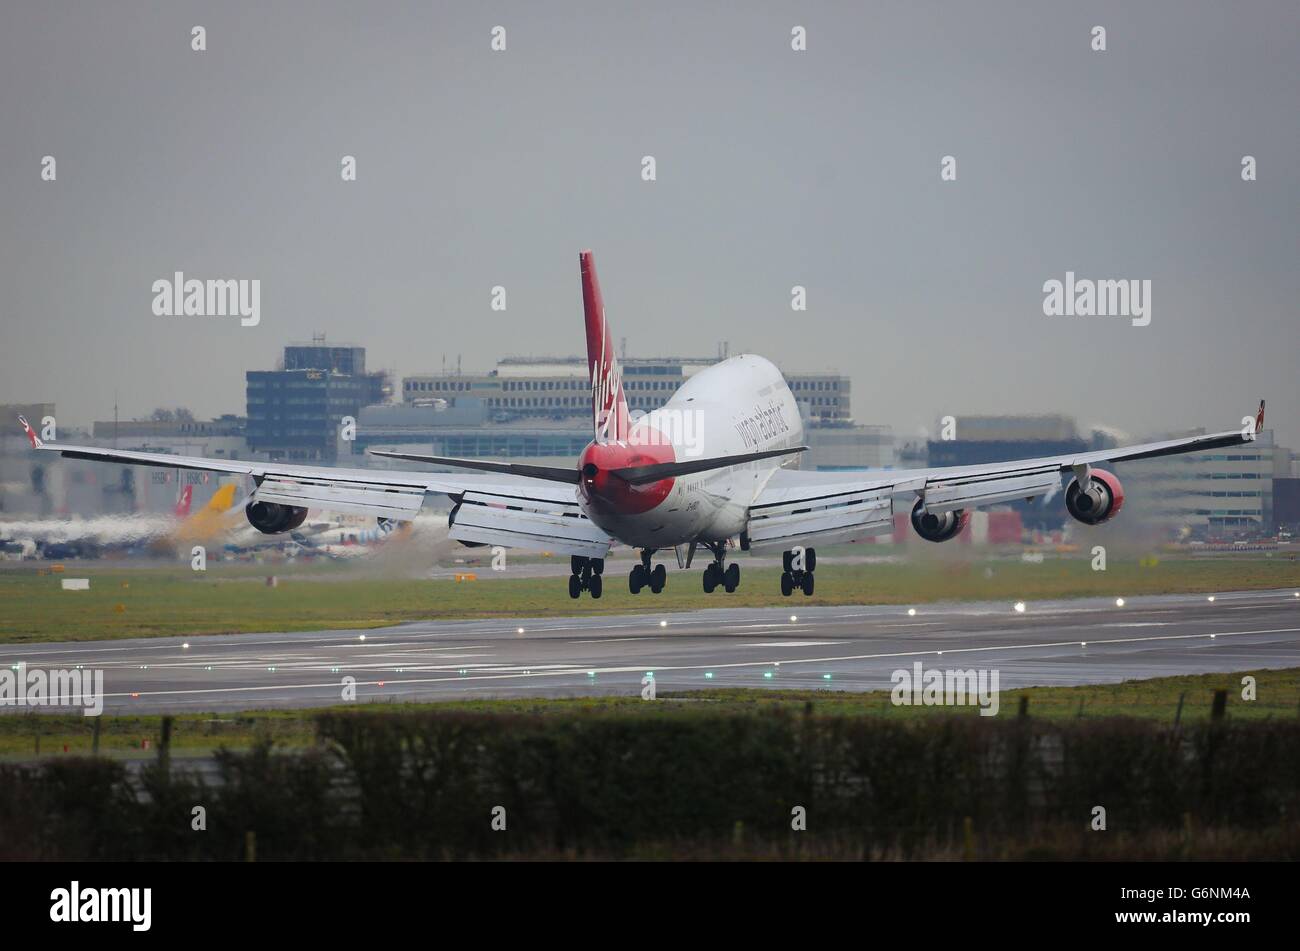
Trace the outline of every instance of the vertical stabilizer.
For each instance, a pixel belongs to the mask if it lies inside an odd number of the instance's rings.
[[[588,250],[580,252],[581,274],[589,370],[592,389],[594,438],[597,443],[627,441],[630,425],[628,407],[622,384],[621,372],[615,352],[612,335],[606,319],[603,300],[596,272],[593,253]]]

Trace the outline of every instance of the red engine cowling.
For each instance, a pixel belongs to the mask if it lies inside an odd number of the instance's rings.
[[[969,513],[960,510],[938,513],[922,512],[922,501],[918,500],[912,511],[911,518],[912,525],[919,536],[928,541],[935,542],[944,542],[957,536],[966,526],[969,521]]]
[[[1119,513],[1124,503],[1124,492],[1119,478],[1109,471],[1093,470],[1086,487],[1081,487],[1077,479],[1071,482],[1066,493],[1066,507],[1072,517],[1085,524],[1096,525],[1109,520]]]

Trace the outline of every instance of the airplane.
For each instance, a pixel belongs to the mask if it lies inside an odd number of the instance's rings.
[[[630,593],[661,592],[666,584],[666,565],[652,563],[655,554],[672,549],[680,569],[689,569],[700,546],[712,555],[703,572],[703,591],[736,591],[741,567],[726,558],[734,539],[741,550],[782,550],[781,593],[814,595],[817,543],[839,543],[893,532],[894,512],[907,513],[918,536],[934,543],[958,537],[974,509],[1059,490],[1063,474],[1073,474],[1064,499],[1068,512],[1081,523],[1099,525],[1120,513],[1124,490],[1114,473],[1100,465],[1250,443],[1263,425],[1263,400],[1253,425],[1244,417],[1242,429],[1119,448],[991,464],[907,470],[801,471],[788,466],[806,448],[798,406],[778,367],[761,356],[743,353],[691,375],[665,405],[636,419],[630,414],[591,250],[579,253],[594,436],[574,465],[564,468],[369,449],[376,457],[474,471],[466,473],[342,468],[202,458],[43,443],[20,417],[33,448],[80,459],[246,474],[257,484],[244,509],[248,521],[262,533],[279,534],[300,527],[310,507],[389,520],[412,521],[430,493],[450,497],[449,536],[467,546],[488,545],[547,551],[570,557],[569,597],[602,597],[605,556],[616,542],[640,551],[627,579]]]

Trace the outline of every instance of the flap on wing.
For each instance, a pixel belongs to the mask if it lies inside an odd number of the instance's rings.
[[[262,501],[309,508],[322,508],[333,512],[402,520],[413,520],[423,504],[425,493],[422,488],[383,486],[364,486],[353,483],[341,483],[323,479],[294,478],[267,476],[254,492],[250,501]]]
[[[580,513],[576,504],[468,491],[454,508],[450,517],[450,537],[459,541],[552,552],[559,554],[601,558],[607,554],[612,539]]]
[[[1058,468],[1025,474],[1003,475],[984,474],[932,483],[922,491],[927,512],[938,513],[987,505],[1045,494],[1059,487],[1061,476]]]
[[[820,497],[791,500],[787,497],[768,501],[762,494],[751,509],[747,532],[751,549],[782,546],[788,547],[814,535],[819,542],[845,541],[891,532],[893,528],[893,506],[890,487],[861,490]]]

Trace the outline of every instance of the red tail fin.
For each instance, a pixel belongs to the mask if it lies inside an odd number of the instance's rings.
[[[190,514],[192,497],[192,485],[185,485],[183,488],[174,512],[175,516],[182,518],[186,517]]]
[[[627,402],[623,389],[620,369],[615,353],[612,336],[605,318],[605,310],[594,263],[593,253],[588,250],[580,252],[580,259],[589,369],[592,388],[594,436],[597,443],[627,440],[630,425]]]

